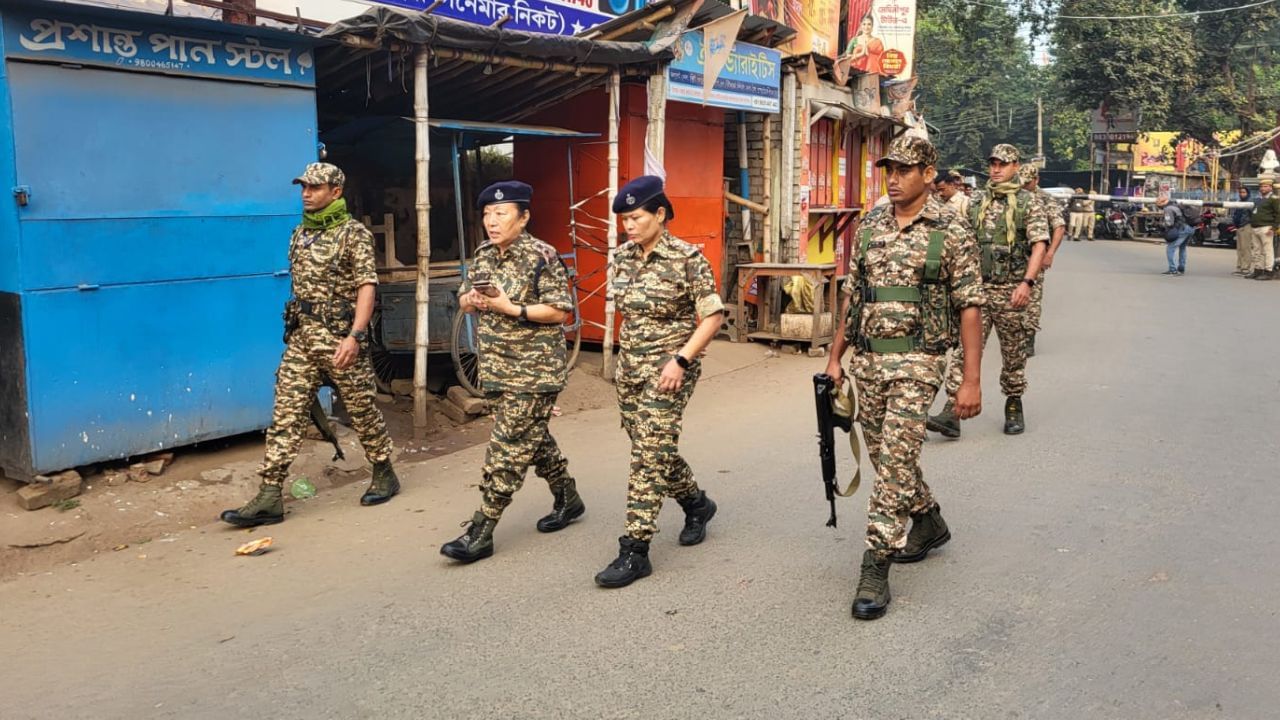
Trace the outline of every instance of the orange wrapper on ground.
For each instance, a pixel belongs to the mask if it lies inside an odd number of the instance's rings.
[[[262,554],[272,545],[273,541],[272,537],[264,537],[244,544],[236,549],[236,554],[246,556]]]

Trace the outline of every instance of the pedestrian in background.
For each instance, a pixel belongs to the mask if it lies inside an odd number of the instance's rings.
[[[1258,280],[1271,280],[1277,277],[1275,265],[1276,255],[1274,245],[1277,227],[1280,223],[1280,199],[1274,194],[1274,178],[1268,174],[1259,177],[1259,194],[1250,217],[1253,253],[1253,272],[1247,277]]]
[[[1070,212],[1069,235],[1073,241],[1078,241],[1087,236],[1089,241],[1094,241],[1094,202],[1086,198],[1078,198],[1070,200]],[[1078,196],[1084,195],[1084,189],[1077,187],[1074,192]]]
[[[676,215],[659,177],[643,175],[620,189],[611,207],[622,223],[629,240],[615,251],[611,293],[623,318],[615,383],[622,424],[632,442],[625,533],[619,540],[619,556],[594,577],[600,587],[621,588],[652,573],[649,551],[664,497],[674,498],[685,512],[685,523],[677,541],[684,546],[700,544],[718,507],[695,482],[693,470],[678,451],[683,415],[701,372],[701,355],[720,328],[724,307],[709,263],[698,247],[672,236],[666,225]]]
[[[1236,229],[1236,269],[1234,274],[1247,277],[1252,271],[1252,227],[1250,223],[1253,208],[1237,208],[1232,210],[1231,223]],[[1250,191],[1242,185],[1238,190],[1238,200],[1242,202],[1250,202]]]
[[[1157,207],[1163,211],[1162,221],[1165,232],[1167,264],[1168,268],[1163,274],[1173,276],[1185,275],[1187,249],[1187,244],[1190,237],[1194,232],[1194,227],[1187,222],[1181,209],[1177,203],[1170,202],[1169,196],[1162,196],[1157,201]]]

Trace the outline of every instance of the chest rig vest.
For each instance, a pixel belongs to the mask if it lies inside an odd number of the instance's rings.
[[[974,230],[979,244],[981,271],[984,282],[999,283],[1021,282],[1029,265],[1030,247],[1026,232],[1026,210],[1031,198],[1029,191],[1021,190],[1014,197],[1014,212],[1015,238],[1011,245],[1008,239],[1007,215],[1003,210],[999,211],[997,221],[992,228],[984,227],[979,216],[980,203],[972,202],[969,212],[970,223]]]
[[[866,255],[873,236],[870,229],[859,232],[858,282],[853,291],[848,329],[851,343],[861,352],[892,353],[924,352],[931,354],[943,354],[953,345],[958,319],[951,305],[950,287],[941,280],[941,261],[945,238],[943,231],[934,230],[928,231],[928,243],[923,267],[918,269],[921,280],[917,286],[871,286],[867,282]],[[919,310],[919,326],[914,333],[894,338],[877,338],[864,335],[862,330],[864,312],[871,303],[897,302],[917,305]]]

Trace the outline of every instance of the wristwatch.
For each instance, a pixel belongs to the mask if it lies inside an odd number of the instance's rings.
[[[366,342],[368,338],[368,333],[366,330],[352,331],[349,336],[357,340],[357,342],[362,343]]]
[[[678,353],[677,353],[674,358],[678,365],[683,369],[688,369],[692,362]]]
[[[528,305],[522,305],[520,309],[519,318],[523,321],[529,321],[528,312]]]
[[[1022,278],[1021,282],[1026,284],[1030,287],[1034,287],[1036,283],[1035,278]]]

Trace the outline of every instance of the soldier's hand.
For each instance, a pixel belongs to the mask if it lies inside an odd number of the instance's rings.
[[[964,420],[977,416],[981,411],[981,392],[979,383],[962,382],[956,393],[954,410],[957,418]]]
[[[519,314],[517,306],[512,302],[507,294],[502,288],[495,284],[491,287],[498,292],[496,295],[489,296],[484,298],[487,309],[509,316],[514,316]]]
[[[685,371],[678,363],[675,359],[671,359],[664,367],[658,383],[658,389],[663,392],[675,392],[682,388]]]
[[[488,309],[487,304],[487,298],[476,290],[473,289],[462,295],[460,302],[464,310],[470,309],[483,311]]]
[[[832,356],[828,361],[825,373],[833,379],[837,386],[842,382],[844,374],[843,368],[838,358]]]
[[[346,369],[354,364],[358,356],[360,350],[359,343],[354,337],[348,336],[342,340],[332,358],[332,362],[336,369]]]
[[[1015,309],[1021,309],[1025,307],[1029,304],[1031,296],[1031,289],[1029,285],[1025,283],[1020,283],[1011,295],[1010,306]]]
[[[1053,264],[1054,256],[1054,252],[1047,252],[1043,258],[1042,267],[1043,270],[1047,270],[1051,268]]]

